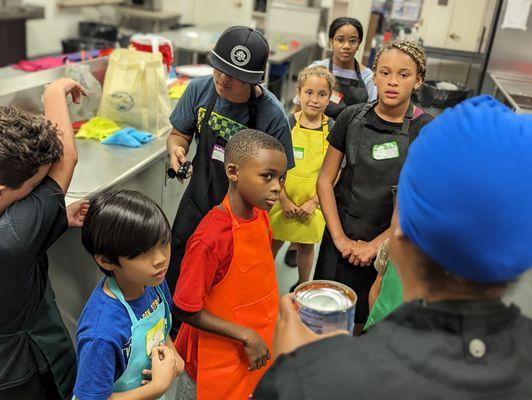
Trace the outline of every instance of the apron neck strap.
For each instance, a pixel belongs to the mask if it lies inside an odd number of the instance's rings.
[[[362,79],[360,67],[358,62],[355,58],[354,62],[355,72],[359,81],[362,82],[364,81]]]
[[[400,131],[403,135],[409,136],[409,130],[411,121],[413,117],[413,109],[414,107],[412,102],[410,102],[406,113],[403,120],[402,126]]]
[[[216,89],[213,81],[213,92],[209,99],[208,105],[203,119],[201,123],[201,127],[202,129],[204,123],[208,124],[211,115],[215,105],[218,95],[216,91]]]
[[[378,102],[378,100],[374,100],[376,101],[366,103],[358,114],[356,118],[362,120],[365,116],[369,111],[370,110],[375,107]]]
[[[355,58],[354,61],[354,70],[357,77],[360,82],[363,82],[358,61]],[[329,60],[328,68],[330,73],[334,75],[333,72],[333,67],[332,56]]]
[[[411,121],[413,117],[413,113],[414,107],[412,102],[410,102],[406,113],[403,119],[402,125],[399,133],[409,136],[409,130]],[[370,110],[375,107],[378,102],[378,99],[370,103],[366,103],[356,118],[362,120],[369,111]]]
[[[130,318],[132,322],[137,322],[138,320],[129,304],[126,302],[122,292],[117,283],[114,277],[108,277],[107,279],[107,283],[110,290],[120,302],[126,309]]]
[[[238,223],[232,212],[232,211],[228,194],[226,194],[221,204],[222,208],[229,214],[233,226],[236,226]]]
[[[300,111],[298,116],[294,113],[295,124],[294,128],[301,128],[301,125],[300,120],[302,115],[302,111]],[[321,122],[322,130],[324,129],[324,126],[328,126],[329,122],[329,117],[323,113],[322,114],[322,118]]]
[[[250,97],[248,101],[248,111],[249,117],[247,125],[249,129],[255,129],[256,127],[257,111],[257,102],[256,89],[256,85],[251,85]]]

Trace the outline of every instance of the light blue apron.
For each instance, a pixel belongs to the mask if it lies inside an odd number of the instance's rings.
[[[123,295],[114,278],[111,277],[107,280],[109,289],[124,306],[128,313],[132,323],[131,330],[131,339],[130,350],[126,369],[115,383],[113,388],[113,392],[122,392],[132,390],[141,386],[141,382],[143,378],[142,373],[143,369],[151,369],[151,361],[150,356],[152,348],[165,343],[171,326],[171,317],[170,308],[161,289],[157,285],[156,289],[159,297],[162,301],[150,315],[142,319],[138,319],[129,305],[125,300]],[[163,395],[160,399],[165,399]]]

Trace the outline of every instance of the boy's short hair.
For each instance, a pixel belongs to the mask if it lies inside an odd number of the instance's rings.
[[[52,164],[59,160],[63,152],[63,146],[58,137],[59,132],[56,126],[42,116],[30,113],[13,106],[0,107],[0,184],[12,189],[17,189],[26,181],[36,174],[39,168],[45,165]]]
[[[159,206],[152,200],[146,196],[136,191],[126,190],[121,190],[102,194],[92,199],[82,227],[82,242],[85,248],[92,256],[99,255],[115,265],[119,265],[119,257],[124,257],[130,259],[134,258],[148,251],[159,243],[169,243],[171,239],[171,229],[167,219]],[[106,275],[112,276],[111,272],[101,268]]]
[[[243,164],[256,155],[261,150],[276,150],[285,153],[284,147],[282,145],[277,139],[259,130],[253,129],[243,129],[235,134],[228,142],[225,148],[225,164],[232,163],[239,164]]]

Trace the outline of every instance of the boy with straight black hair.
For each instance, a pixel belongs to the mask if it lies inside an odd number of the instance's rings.
[[[44,92],[44,116],[32,114],[14,106],[0,107],[0,276],[0,306],[2,311],[0,315],[0,399],[66,399],[71,397],[75,374],[75,356],[74,349],[55,302],[55,297],[48,278],[48,261],[46,252],[66,230],[69,224],[79,226],[85,206],[80,202],[69,208],[74,219],[67,217],[65,198],[77,160],[75,141],[65,97],[71,94],[75,103],[79,102],[80,95],[85,95],[84,89],[73,80],[62,78],[48,85]]]
[[[146,196],[136,191],[122,190],[100,195],[92,200],[82,230],[82,242],[106,276],[95,288],[81,315],[77,331],[78,372],[74,394],[78,399],[126,399],[147,400],[162,397],[175,377],[182,369],[182,361],[177,354],[168,335],[171,324],[171,296],[164,278],[169,267],[171,230],[165,215],[158,205]]]
[[[182,268],[173,299],[178,318],[184,323],[175,342],[180,355],[186,360],[185,371],[178,380],[178,393],[182,393],[180,399],[223,399],[227,400],[248,398],[270,362],[273,331],[277,316],[279,298],[273,256],[271,250],[271,232],[268,220],[268,212],[278,200],[286,176],[287,162],[283,146],[278,140],[260,131],[245,129],[235,134],[229,141],[225,149],[225,169],[229,182],[229,190],[222,204],[215,207],[205,216],[188,242]]]

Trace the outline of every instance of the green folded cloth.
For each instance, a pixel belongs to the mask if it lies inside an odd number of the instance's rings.
[[[393,264],[388,259],[381,283],[381,289],[373,307],[370,312],[364,330],[365,330],[382,320],[397,308],[403,303],[403,290],[402,283]]]

